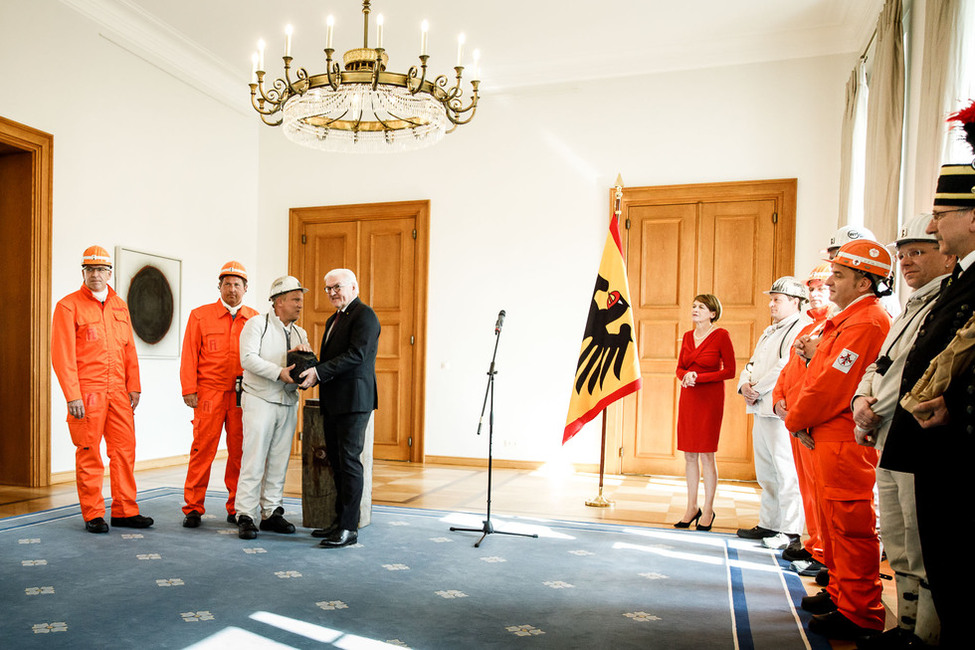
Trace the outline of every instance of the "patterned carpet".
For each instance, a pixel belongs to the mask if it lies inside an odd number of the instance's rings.
[[[0,520],[0,604],[3,612],[0,648],[392,648],[829,648],[821,638],[807,637],[794,606],[805,592],[795,575],[783,570],[774,554],[749,542],[718,534],[492,516],[495,530],[538,533],[539,539],[492,534],[475,550],[478,533],[450,532],[450,526],[481,528],[482,517],[408,508],[375,506],[372,524],[360,531],[360,544],[342,549],[321,550],[306,528],[293,535],[260,534],[256,540],[241,541],[219,511],[206,515],[200,529],[182,529],[181,490],[164,488],[139,493],[142,512],[156,518],[156,526],[147,530],[113,529],[108,535],[85,534],[77,505]],[[286,517],[299,524],[300,501],[288,498]],[[207,503],[222,504],[219,493]]]

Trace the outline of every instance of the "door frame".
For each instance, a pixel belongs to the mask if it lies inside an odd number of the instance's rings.
[[[424,462],[424,445],[426,357],[427,287],[428,271],[430,200],[422,200],[293,208],[289,209],[289,229],[288,262],[289,273],[296,276],[303,267],[305,248],[302,241],[304,225],[346,221],[378,221],[390,219],[414,218],[416,237],[414,276],[414,319],[413,326],[415,341],[413,348],[413,406],[411,428],[412,443],[409,462]]]
[[[621,234],[623,238],[623,251],[628,250],[630,232],[629,227],[628,211],[631,206],[665,205],[679,203],[698,203],[769,199],[776,202],[776,225],[773,235],[773,276],[794,275],[797,186],[797,178],[779,179],[651,186],[624,188],[621,203]],[[607,431],[605,452],[607,458],[617,458],[615,472],[622,475],[623,459],[623,402],[629,397],[615,403],[606,410]],[[615,187],[609,190],[609,203],[611,211],[615,209]],[[751,442],[752,421],[750,417],[747,441]]]
[[[30,242],[26,262],[29,273],[29,285],[28,332],[31,375],[28,380],[29,399],[29,441],[27,448],[28,487],[50,486],[51,478],[50,458],[51,450],[51,377],[50,350],[52,218],[53,204],[53,135],[7,119],[0,117],[0,149],[16,151],[13,155],[27,154],[31,156],[32,196],[30,206]]]

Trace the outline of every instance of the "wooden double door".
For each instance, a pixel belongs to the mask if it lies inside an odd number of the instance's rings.
[[[690,308],[694,295],[708,292],[719,297],[724,309],[718,325],[728,330],[734,347],[738,374],[749,359],[759,336],[770,321],[766,291],[777,277],[793,273],[796,179],[783,180],[624,189],[621,217],[627,255],[627,267],[643,383],[642,390],[624,400],[609,415],[616,437],[608,436],[608,458],[618,452],[622,473],[684,475],[684,458],[677,448],[676,430],[679,390],[675,370],[683,333],[691,328]],[[735,479],[754,479],[751,437],[751,417],[745,415],[743,399],[736,394],[737,379],[726,381],[724,416],[717,455],[719,477]]]
[[[375,415],[374,458],[385,460],[422,461],[422,438],[425,334],[426,250],[429,216],[429,201],[297,208],[290,210],[291,239],[289,261],[291,272],[309,288],[299,324],[305,328],[317,354],[327,320],[335,311],[323,289],[323,277],[334,268],[349,268],[356,274],[360,290],[360,299],[374,309],[382,327],[376,363],[379,408]],[[318,397],[317,387],[304,396]]]

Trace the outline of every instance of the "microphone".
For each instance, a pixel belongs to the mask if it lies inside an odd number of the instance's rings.
[[[498,319],[495,326],[495,333],[498,334],[500,333],[506,314],[505,310],[501,310],[498,315]]]

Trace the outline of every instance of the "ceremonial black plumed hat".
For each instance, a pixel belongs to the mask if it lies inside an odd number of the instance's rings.
[[[970,164],[947,164],[942,166],[938,181],[934,202],[934,206],[969,207],[975,207],[975,160]],[[964,130],[964,138],[972,148],[975,154],[975,100],[970,106],[949,116],[948,121],[960,123],[954,127]]]

